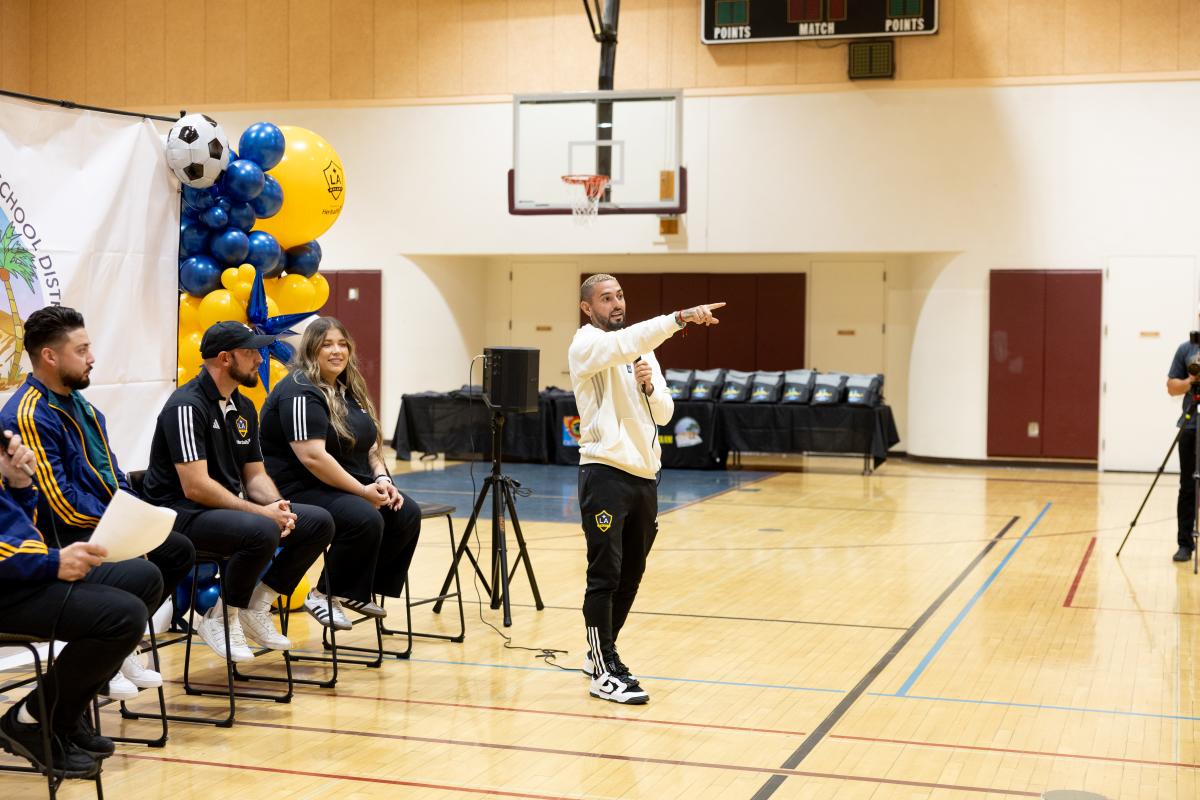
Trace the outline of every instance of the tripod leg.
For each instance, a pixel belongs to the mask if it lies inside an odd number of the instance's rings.
[[[1116,553],[1116,557],[1119,557],[1121,553],[1140,517],[1159,479],[1162,475],[1173,451],[1178,443],[1183,428],[1179,428],[1165,456],[1156,473],[1154,478],[1133,519]]]
[[[469,522],[455,552],[452,562],[441,589],[438,595],[445,595],[454,577],[461,559],[465,553],[482,583],[486,592],[491,592],[487,579],[480,568],[478,563],[469,550],[469,543],[471,535],[474,531],[477,523],[479,512],[491,486],[490,479],[485,481],[474,506]],[[434,611],[440,611],[440,601]]]
[[[507,505],[518,545],[518,556],[513,565],[513,573],[515,574],[519,564],[523,559],[527,576],[529,581],[535,601],[536,610],[543,610],[544,606],[532,566],[527,546],[521,529],[511,488],[506,482],[504,486],[504,498]]]
[[[511,627],[510,587],[507,560],[506,532],[504,523],[502,495],[507,496],[507,484],[501,480],[495,491],[494,498],[493,535],[494,548],[493,557],[494,594],[491,607],[494,609],[503,604],[503,626]]]

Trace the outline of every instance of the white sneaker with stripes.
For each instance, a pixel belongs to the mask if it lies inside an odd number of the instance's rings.
[[[616,675],[606,671],[591,680],[590,691],[591,696],[622,704],[632,704],[636,705],[648,703],[649,699],[648,695],[631,675]]]
[[[353,628],[338,600],[334,597],[331,602],[327,596],[315,589],[311,589],[304,602],[304,607],[306,611],[325,627],[340,631],[347,631]],[[332,617],[329,611],[332,605]]]

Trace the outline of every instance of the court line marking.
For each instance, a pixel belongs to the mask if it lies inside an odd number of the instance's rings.
[[[936,696],[905,695],[872,692],[868,695],[884,698],[944,702],[966,704],[989,705],[1019,708],[1060,711],[1075,713],[1092,713],[1121,716],[1186,721],[1200,721],[1200,716],[1193,716],[1085,707],[1080,707],[1050,704],[963,698]]]
[[[239,770],[347,781],[464,792],[475,794],[520,798],[532,800],[581,800],[575,796],[531,794],[488,788],[477,788],[457,785],[453,785],[322,772],[315,772],[282,768],[230,763],[137,754],[119,753],[115,755],[128,759],[211,767],[233,770]],[[238,722],[244,725],[253,723]]]
[[[797,767],[825,737],[848,710],[866,691],[869,685],[883,672],[896,656],[994,547],[1019,520],[1019,516],[1013,516],[963,569],[959,574],[880,658],[805,739],[782,765],[787,768]],[[773,795],[782,784],[786,776],[773,775],[752,795],[752,800],[765,800]]]
[[[805,620],[801,620],[716,615],[694,614],[679,612],[664,612],[631,610],[631,614],[719,620],[823,626],[902,631],[906,627]],[[544,605],[545,609],[579,612],[579,608],[575,606]],[[534,604],[522,603],[511,603],[512,607],[533,608]]]
[[[274,723],[242,721],[242,726],[308,732],[329,735],[341,735],[497,750],[657,765],[685,767],[749,773],[767,773],[777,776],[797,776],[947,790],[994,793],[1002,795],[1040,797],[1039,792],[877,777],[806,771],[792,769],[661,758],[501,743],[441,738]]]
[[[699,503],[708,501],[740,489],[760,483],[764,481],[778,476],[781,473],[775,472],[768,472],[756,478],[742,482],[701,498],[689,501],[668,509],[658,514],[659,517],[693,506]]]
[[[1094,536],[1088,544],[1064,601],[1063,606],[1070,609],[1086,568],[1094,549],[1097,540]]]
[[[1034,519],[1000,562],[941,635],[895,694],[898,696],[905,696],[975,605],[1010,561],[1052,506],[1049,501]],[[985,548],[984,554],[991,548]]]

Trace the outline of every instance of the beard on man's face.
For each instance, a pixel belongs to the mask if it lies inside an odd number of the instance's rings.
[[[243,372],[235,365],[230,370],[230,376],[240,385],[246,388],[254,388],[258,386],[259,378],[257,370],[253,368],[247,371]]]
[[[596,327],[609,332],[617,331],[625,327],[625,316],[623,310],[621,313],[613,312],[607,317],[602,317],[595,313],[592,316],[592,322]]]
[[[60,378],[65,386],[74,391],[86,389],[90,384],[90,370],[78,375],[60,375]]]

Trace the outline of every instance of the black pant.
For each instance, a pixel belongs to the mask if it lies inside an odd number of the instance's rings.
[[[1196,429],[1186,426],[1180,432],[1178,447],[1180,474],[1180,486],[1177,505],[1178,534],[1177,539],[1179,547],[1193,548],[1192,532],[1195,524],[1196,498],[1194,477],[1195,463]]]
[[[657,489],[655,481],[637,477],[606,465],[589,464],[579,467],[579,498],[588,557],[587,582],[583,605],[583,613],[589,636],[589,645],[594,651],[597,646],[606,654],[611,652],[633,604],[657,530]]]
[[[297,516],[296,525],[290,534],[282,539],[278,527],[271,519],[251,512],[214,508],[191,517],[182,533],[200,550],[227,557],[225,568],[225,605],[246,609],[261,574],[261,582],[276,592],[286,595],[292,592],[309,567],[329,544],[334,534],[334,520],[325,509],[309,505],[293,504],[291,508]]]
[[[405,495],[401,509],[375,508],[363,498],[331,488],[314,488],[290,492],[289,497],[304,503],[320,506],[328,510],[334,519],[336,531],[317,587],[319,591],[354,600],[370,601],[373,593],[399,598],[418,542],[421,526],[420,508],[416,501]]]
[[[162,576],[162,592],[155,609],[174,593],[176,587],[182,579],[190,570],[195,561],[196,549],[192,542],[182,534],[172,531],[162,545],[147,553],[146,558],[159,569]]]
[[[82,581],[70,582],[56,580],[36,587],[9,584],[0,595],[0,628],[7,632],[35,636],[55,637],[68,643],[56,656],[53,667],[45,675],[42,686],[47,709],[54,707],[52,729],[60,734],[72,731],[89,703],[138,644],[149,617],[162,595],[162,579],[157,567],[141,558],[96,566]],[[35,716],[39,713],[36,698],[31,698],[27,708]]]

